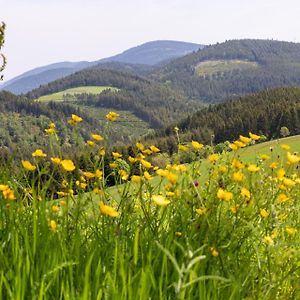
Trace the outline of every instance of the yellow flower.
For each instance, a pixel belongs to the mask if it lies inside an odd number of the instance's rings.
[[[187,152],[189,149],[187,145],[179,144],[178,146],[178,150],[185,152]]]
[[[112,122],[117,120],[117,119],[120,115],[118,113],[114,112],[109,112],[106,116],[107,120]]]
[[[136,175],[132,175],[134,176],[131,176],[131,181],[135,183],[140,183],[142,179],[141,176]]]
[[[245,179],[245,175],[240,171],[236,172],[235,171],[232,175],[232,179],[237,182],[240,182],[244,180]]]
[[[278,166],[278,162],[272,162],[269,167],[272,169],[276,169]]]
[[[62,197],[67,196],[67,193],[62,191],[59,191],[55,193],[57,194],[57,195]]]
[[[219,171],[222,173],[227,173],[228,172],[228,168],[226,166],[222,165],[219,166]]]
[[[290,164],[294,164],[299,162],[300,158],[299,156],[292,154],[289,152],[287,152],[287,159]]]
[[[280,146],[282,149],[287,151],[290,150],[290,146],[287,144],[280,144]]]
[[[152,151],[150,149],[146,149],[142,151],[143,154],[150,155],[152,154]]]
[[[219,256],[219,252],[215,247],[211,247],[210,249],[212,256],[217,257]]]
[[[105,154],[105,148],[103,147],[102,146],[99,150],[99,154],[100,156],[104,156]]]
[[[96,145],[94,141],[88,140],[87,143],[87,145],[91,147],[95,147],[95,145]]]
[[[134,163],[136,162],[136,159],[130,156],[128,158],[129,162],[133,164]]]
[[[122,157],[122,154],[121,154],[117,152],[112,152],[112,155],[114,159],[117,159]]]
[[[234,146],[235,144],[238,148],[242,148],[246,147],[246,144],[242,142],[237,140],[238,141],[234,141]]]
[[[150,180],[153,178],[149,173],[150,172],[145,171],[144,174],[144,178],[149,181]]]
[[[110,206],[106,205],[101,201],[99,205],[100,211],[102,214],[112,217],[117,217],[119,216],[119,212],[114,208]]]
[[[92,139],[93,139],[97,142],[104,140],[104,139],[101,135],[97,134],[91,134]]]
[[[232,163],[232,167],[239,169],[243,169],[245,167],[244,164],[240,161],[236,159],[233,159]]]
[[[292,180],[288,178],[284,177],[282,181],[282,182],[284,185],[284,186],[288,187],[292,187],[296,184],[295,181]]]
[[[8,185],[0,184],[0,191],[3,191],[9,189],[9,186]]]
[[[255,141],[260,139],[260,136],[257,135],[250,132],[249,131],[249,135],[251,139]]]
[[[246,144],[251,142],[251,138],[250,138],[240,135],[239,137],[240,141]]]
[[[229,201],[233,199],[233,194],[230,192],[223,190],[225,189],[219,188],[218,193],[217,191],[217,196],[220,200]]]
[[[14,200],[16,199],[14,193],[14,191],[12,189],[8,188],[7,189],[2,191],[2,192],[4,199],[9,200]]]
[[[80,182],[78,179],[76,182],[76,186],[78,186],[80,188],[85,189],[87,186],[87,184],[83,182]]]
[[[269,213],[266,209],[262,208],[264,209],[260,209],[260,213],[261,217],[266,218],[269,216]]]
[[[75,170],[75,166],[72,160],[61,160],[61,164],[64,170],[70,172],[74,170]]]
[[[160,149],[153,145],[152,145],[149,147],[150,149],[153,153],[157,153],[160,152]]]
[[[192,141],[191,143],[194,149],[199,150],[203,149],[204,147],[204,145],[196,141]]]
[[[206,213],[207,209],[203,207],[196,209],[195,210],[198,215],[202,215]]]
[[[103,190],[100,189],[96,187],[96,188],[93,189],[93,192],[99,195],[104,195],[104,194]]]
[[[271,239],[273,238],[269,236],[265,236],[262,240],[263,243],[269,246],[272,246],[274,243],[273,239]]]
[[[54,164],[58,164],[58,166],[61,162],[61,159],[57,157],[52,157],[51,160]]]
[[[238,205],[234,205],[230,207],[231,212],[234,214],[236,214],[240,206],[241,205],[236,204]]]
[[[208,160],[211,162],[215,162],[221,157],[217,154],[212,154],[208,156]]]
[[[34,157],[46,157],[47,155],[42,151],[44,150],[38,149],[36,150],[32,153],[33,158]]]
[[[136,148],[137,146],[138,150],[142,151],[146,148],[145,147],[142,143],[136,143]]]
[[[289,197],[285,194],[282,193],[278,195],[277,200],[279,203],[284,203],[288,201],[289,199]]]
[[[21,162],[23,167],[27,170],[30,171],[34,171],[36,168],[36,166],[32,165],[29,161],[25,160],[22,160]]]
[[[142,159],[141,161],[140,161],[144,168],[145,167],[147,169],[151,168],[152,167],[151,163],[147,161]]]
[[[100,170],[98,168],[95,172],[95,174],[94,174],[96,178],[101,178],[103,174],[104,173]]]
[[[168,173],[166,177],[171,184],[175,184],[177,182],[178,176],[175,174],[171,172],[168,172]]]
[[[44,130],[45,132],[46,133],[50,135],[57,133],[56,132],[55,128],[48,128]]]
[[[110,163],[109,165],[111,169],[113,169],[117,168],[118,165],[115,163]]]
[[[52,231],[56,231],[57,227],[57,223],[53,220],[48,220],[48,225],[49,227]]]
[[[58,205],[54,205],[51,207],[51,211],[54,213],[58,213],[60,209]]]
[[[156,170],[156,172],[159,176],[166,177],[168,176],[169,172],[168,170],[161,169],[157,169],[159,170]]]
[[[90,172],[87,171],[82,173],[86,178],[90,179],[95,177],[95,174],[91,172]]]
[[[269,158],[271,157],[265,154],[261,154],[263,155],[260,155],[260,159],[264,161],[271,159]]]
[[[229,148],[233,150],[234,151],[238,150],[239,147],[235,144],[234,143],[230,143],[229,146]]]
[[[250,200],[251,195],[250,191],[246,188],[243,187],[241,190],[241,196],[245,198],[249,198]]]
[[[260,170],[260,167],[259,167],[254,164],[250,164],[247,169],[248,169],[249,172],[256,172]]]
[[[159,206],[166,206],[171,202],[164,197],[165,196],[159,195],[152,195],[152,199],[155,204]]]
[[[297,233],[297,229],[292,227],[286,227],[285,229],[289,236],[290,234],[291,236],[296,234]]]
[[[119,170],[119,172],[118,172],[122,180],[126,180],[124,181],[128,180],[129,174],[124,170]]]
[[[72,114],[71,118],[72,119],[68,120],[68,123],[72,125],[76,125],[76,124],[81,122],[83,119],[75,114]]]

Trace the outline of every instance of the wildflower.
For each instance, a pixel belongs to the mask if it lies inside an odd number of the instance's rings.
[[[117,120],[117,119],[120,115],[118,113],[114,112],[109,112],[106,116],[107,120],[113,122]]]
[[[163,177],[167,177],[169,173],[169,171],[167,170],[159,169],[155,171],[157,172],[156,173],[161,176]]]
[[[289,197],[285,194],[282,193],[278,195],[277,200],[279,203],[284,203],[288,201],[289,199]]]
[[[250,164],[247,169],[248,169],[249,172],[253,172],[253,173],[258,171],[259,169],[260,171],[260,167],[259,167],[254,164]]]
[[[117,152],[112,152],[112,155],[114,159],[117,159],[122,157],[122,154],[121,154]]]
[[[187,145],[179,144],[178,146],[178,150],[185,152],[189,151],[187,150],[189,149]]]
[[[243,187],[241,190],[241,193],[240,193],[242,197],[246,198],[250,198],[251,197],[251,193],[250,192],[247,188]]]
[[[285,173],[285,170],[282,168],[278,170],[277,173],[277,178],[279,179],[283,179],[285,175],[286,171]]]
[[[48,226],[52,231],[56,231],[57,227],[57,222],[56,224],[55,220],[48,220]]]
[[[262,242],[268,246],[272,246],[274,243],[273,239],[271,239],[273,238],[269,236],[265,236],[262,240]]]
[[[152,199],[155,204],[159,206],[166,206],[171,202],[164,197],[165,196],[159,195],[152,195]]]
[[[95,174],[91,172],[90,172],[87,171],[82,173],[86,178],[90,179],[95,177]]]
[[[142,151],[143,154],[150,155],[152,154],[152,151],[150,149],[146,149]]]
[[[278,162],[273,162],[268,166],[272,169],[276,169],[278,166]]]
[[[236,144],[232,143],[230,143],[229,146],[229,148],[233,150],[234,151],[238,150],[239,148]]]
[[[191,143],[194,149],[199,150],[203,149],[204,147],[204,145],[196,141],[192,141]]]
[[[151,168],[152,167],[151,163],[143,159],[140,161],[144,168],[145,167],[147,169]]]
[[[29,161],[25,160],[22,160],[21,162],[23,167],[27,170],[30,171],[34,171],[36,168],[36,166],[32,165]]]
[[[246,147],[246,144],[242,142],[237,140],[238,141],[234,141],[233,144],[237,146],[238,148],[242,148]]]
[[[133,164],[134,162],[135,164],[136,159],[131,156],[128,157],[129,162]]]
[[[236,172],[235,171],[232,175],[232,179],[237,182],[240,182],[244,180],[245,179],[245,175],[240,171]]]
[[[198,215],[202,215],[206,213],[207,212],[207,208],[201,207],[197,209],[195,209],[195,210]]]
[[[240,141],[246,144],[250,143],[251,142],[251,138],[250,138],[240,135],[239,137]]]
[[[153,145],[152,145],[149,147],[150,149],[153,153],[157,153],[160,152],[160,149]]]
[[[61,164],[64,170],[70,172],[74,170],[75,170],[75,166],[72,160],[61,160]]]
[[[231,212],[234,214],[236,214],[240,206],[239,204],[235,205],[234,205],[230,207]]]
[[[81,122],[82,122],[83,119],[80,117],[74,114],[72,114],[71,119],[68,120],[68,123],[71,125],[76,125]]]
[[[249,131],[249,135],[252,140],[256,141],[260,139],[260,136],[257,135],[250,132]]]
[[[228,172],[228,168],[226,166],[222,165],[219,166],[219,171],[222,173],[227,173]]]
[[[99,205],[100,212],[105,215],[112,217],[117,217],[119,216],[119,212],[114,208],[110,206],[106,205],[101,201]]]
[[[96,187],[96,188],[93,189],[93,192],[99,195],[103,195],[104,194],[103,190],[100,189]]]
[[[233,199],[233,194],[230,192],[223,190],[225,189],[219,188],[218,193],[217,191],[217,196],[220,200],[229,201]]]
[[[88,146],[92,147],[96,147],[94,146],[96,145],[94,141],[89,140],[86,142]]]
[[[36,150],[32,153],[33,158],[34,157],[45,157],[48,155],[44,153],[43,150],[39,149],[38,149]]]
[[[299,162],[300,161],[300,157],[296,155],[292,154],[289,152],[287,152],[287,159],[290,164],[294,164]]]
[[[128,180],[129,174],[124,170],[119,170],[119,172],[118,172],[121,178],[121,179],[125,181]]]
[[[109,165],[111,169],[115,169],[119,166],[115,163],[110,163]]]
[[[211,162],[215,162],[221,157],[217,154],[212,154],[208,156],[208,160]]]
[[[59,191],[55,193],[58,194],[56,195],[63,197],[67,196],[67,193],[62,191]]]
[[[9,200],[14,200],[16,199],[14,193],[14,191],[12,189],[8,188],[2,191],[2,192],[4,199]]]
[[[175,184],[177,182],[178,176],[175,174],[171,172],[168,172],[168,173],[166,177],[171,184]]]
[[[260,159],[264,161],[271,159],[269,158],[271,157],[266,154],[262,154],[261,156],[260,154]]]
[[[137,146],[138,150],[142,151],[146,148],[145,147],[142,143],[136,143],[136,148]]]
[[[104,139],[101,135],[97,134],[91,134],[92,139],[96,141],[97,142],[104,140]]]
[[[99,150],[99,154],[100,156],[104,156],[105,154],[105,148],[103,147],[102,146]]]
[[[260,213],[261,217],[266,218],[269,216],[269,212],[264,208],[262,209],[260,209]]]
[[[78,180],[76,182],[76,186],[78,186],[80,188],[85,189],[87,186],[87,184]]]
[[[51,208],[52,212],[54,213],[58,213],[60,209],[58,205],[53,205]]]
[[[282,181],[283,185],[287,187],[292,187],[296,184],[295,181],[294,181],[291,179],[284,177]]]
[[[57,133],[56,132],[55,128],[46,128],[48,129],[44,129],[45,133],[49,134],[50,135]]]
[[[287,144],[280,144],[280,146],[282,149],[287,151],[290,150],[290,146]]]
[[[153,178],[149,173],[150,172],[145,171],[144,174],[144,178],[149,181],[150,180]]]
[[[61,159],[57,157],[52,157],[51,160],[54,164],[58,164],[58,166],[61,162]]]
[[[104,173],[100,170],[98,168],[95,172],[95,174],[94,174],[96,178],[101,178],[103,174]]]
[[[140,177],[142,176],[134,175],[132,176],[131,177],[131,181],[135,183],[140,183],[142,178]]]
[[[211,247],[210,249],[212,256],[217,257],[219,256],[219,252],[215,247]]]
[[[297,229],[292,227],[286,227],[285,229],[289,236],[290,234],[291,236],[296,234],[297,233]]]
[[[0,184],[0,191],[4,191],[10,188],[9,187],[8,185],[7,185]]]
[[[240,161],[236,159],[233,159],[232,163],[232,167],[239,169],[243,169],[245,167],[244,164]]]

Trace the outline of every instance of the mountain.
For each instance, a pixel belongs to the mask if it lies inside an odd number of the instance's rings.
[[[150,136],[146,139],[146,143],[158,145],[163,151],[173,152],[177,151],[178,137],[173,128],[177,126],[181,143],[189,142],[193,140],[196,140],[206,144],[210,144],[212,139],[215,144],[222,143],[227,140],[232,141],[239,138],[239,135],[247,135],[251,132],[264,135],[269,139],[280,137],[280,127],[287,127],[292,135],[300,134],[300,88],[292,87],[286,88],[279,88],[268,90],[245,96],[218,104],[207,107],[185,118],[180,122],[175,123],[157,131],[154,135]]]
[[[149,42],[127,50],[120,54],[110,57],[91,62],[86,61],[78,62],[61,62],[39,67],[24,73],[4,83],[0,88],[17,94],[25,93],[44,84],[45,84],[73,73],[79,70],[101,64],[103,68],[114,69],[118,66],[119,70],[125,71],[127,70],[131,71],[134,70],[133,73],[138,73],[139,69],[144,70],[149,68],[154,65],[169,61],[197,50],[204,47],[198,44],[183,42],[161,40],[163,41],[157,41]],[[136,68],[132,65],[141,65]],[[143,68],[142,65],[146,65]]]
[[[177,59],[155,70],[151,75],[152,78],[158,81],[183,90],[189,97],[210,103],[214,103],[242,95],[270,88],[286,86],[300,86],[300,43],[285,42],[270,40],[260,40],[246,39],[244,40],[233,40],[218,44],[208,46],[196,52]]]

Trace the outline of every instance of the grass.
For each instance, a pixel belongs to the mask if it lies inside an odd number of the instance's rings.
[[[99,94],[103,92],[105,90],[109,89],[113,91],[117,91],[118,89],[112,87],[106,86],[79,86],[79,87],[67,89],[59,92],[46,95],[39,97],[36,101],[44,102],[51,101],[62,101],[66,100],[66,101],[70,100],[71,101],[75,99],[77,99],[73,97],[77,94],[84,94],[82,93],[91,94]]]
[[[289,153],[298,147],[299,137],[292,137],[279,142],[290,143],[294,149],[280,148],[272,143],[245,147],[233,152],[213,153],[214,149],[206,146],[196,148],[190,144],[186,152],[177,153],[167,166],[158,166],[158,154],[139,144],[134,158],[122,157],[115,152],[110,173],[104,172],[106,165],[106,154],[101,149],[105,148],[108,137],[103,141],[95,141],[94,156],[86,165],[83,160],[74,162],[54,149],[52,153],[34,152],[39,154],[23,165],[21,177],[13,177],[8,167],[0,167],[0,234],[1,238],[0,257],[0,297],[4,299],[209,299],[296,299],[300,298],[299,279],[300,251],[298,245],[300,241],[299,203],[300,189],[299,156]],[[114,194],[107,186],[107,178],[115,177],[115,182],[123,185],[115,188]],[[188,155],[193,159],[188,167],[180,163],[182,157]],[[62,159],[53,162],[53,155]],[[65,196],[56,200],[58,193]],[[263,159],[259,154],[268,154]]]
[[[230,72],[234,70],[246,70],[250,68],[257,68],[258,64],[257,63],[244,60],[233,59],[231,60],[213,60],[205,61],[201,62],[196,66],[195,71],[198,76],[213,75],[217,74],[221,76],[226,72]]]

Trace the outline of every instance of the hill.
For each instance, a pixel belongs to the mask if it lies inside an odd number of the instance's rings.
[[[26,93],[33,89],[57,79],[73,73],[79,70],[100,64],[107,69],[116,69],[124,71],[127,70],[136,72],[140,69],[150,69],[150,66],[182,56],[197,50],[203,47],[203,45],[174,41],[157,41],[149,42],[127,50],[120,54],[110,57],[91,62],[86,61],[78,62],[60,62],[36,68],[9,80],[0,86],[0,89],[10,91],[16,94]],[[141,65],[146,65],[143,67],[141,66],[133,67],[134,64]]]
[[[178,138],[174,129],[176,125],[178,128],[179,136],[181,143],[197,140],[208,144],[212,141],[216,144],[224,142],[227,140],[232,141],[238,138],[240,134],[247,136],[249,132],[253,132],[265,135],[269,139],[275,138],[279,137],[281,127],[285,126],[289,129],[291,134],[295,135],[300,133],[300,88],[276,88],[278,89],[269,90],[246,96],[220,104],[210,106],[201,110],[178,123],[158,131],[156,134],[149,137],[148,142],[157,144],[162,149],[166,151],[173,152],[177,151]]]
[[[210,103],[216,103],[230,98],[271,88],[286,86],[300,86],[300,43],[283,42],[271,40],[256,40],[246,39],[244,40],[233,40],[222,43],[208,46],[196,52],[175,60],[153,72],[151,77],[158,81],[166,83],[182,90],[190,97]]]

